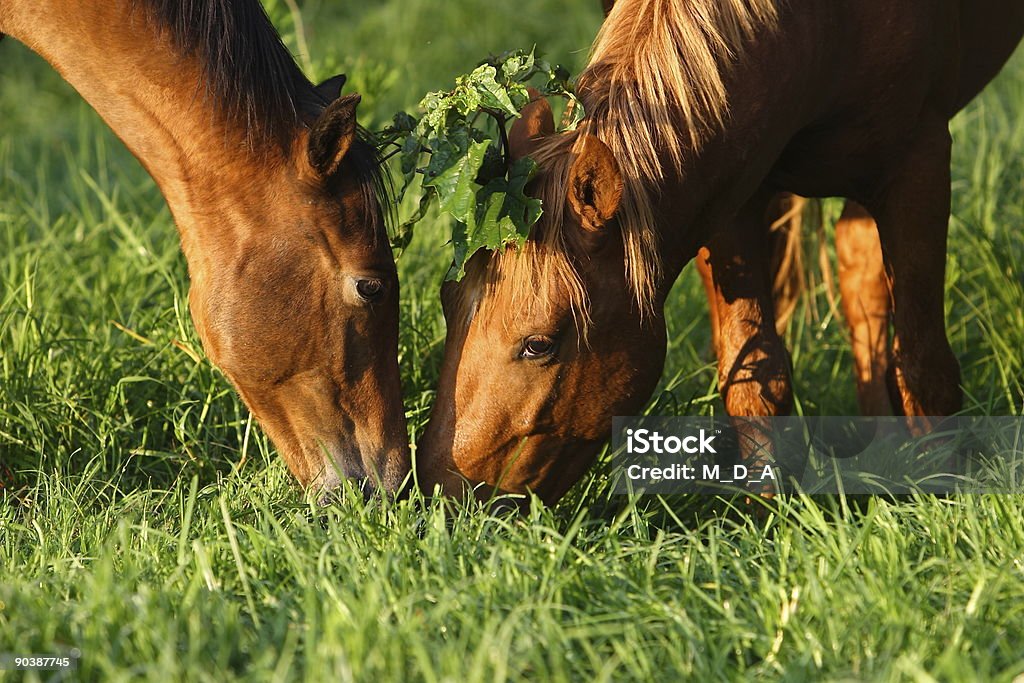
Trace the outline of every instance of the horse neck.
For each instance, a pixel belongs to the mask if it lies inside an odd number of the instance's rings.
[[[45,58],[100,115],[152,175],[166,199],[180,231],[183,248],[191,266],[201,253],[217,246],[209,241],[234,241],[244,237],[243,231],[260,221],[246,220],[237,212],[250,210],[241,194],[251,196],[260,190],[254,183],[275,183],[273,169],[283,171],[289,162],[287,151],[275,144],[265,144],[256,149],[250,143],[245,126],[233,125],[200,84],[206,80],[199,60],[179,54],[169,36],[152,25],[141,6],[134,8],[123,0],[98,0],[94,2],[72,2],[68,0],[16,0],[5,2],[0,10],[0,33],[8,33]]]
[[[790,64],[806,57],[782,44],[774,34],[766,34],[745,65],[724,76],[729,99],[729,114],[720,122],[708,122],[697,137],[689,135],[682,112],[658,109],[651,116],[678,128],[673,141],[675,154],[667,152],[665,140],[653,140],[656,153],[638,157],[636,151],[641,145],[611,141],[598,134],[621,158],[626,156],[623,171],[631,176],[650,203],[663,274],[659,298],[666,296],[678,275],[716,230],[729,229],[737,212],[762,185],[786,143],[807,114],[801,108],[800,86],[779,83],[770,74],[796,71]],[[584,84],[584,109],[607,119],[593,124],[590,131],[615,131],[611,122],[628,118],[607,110],[609,84],[596,79]]]

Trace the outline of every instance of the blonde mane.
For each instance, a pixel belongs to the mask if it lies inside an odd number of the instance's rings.
[[[586,291],[572,262],[573,239],[564,221],[568,172],[585,135],[594,135],[608,146],[619,164],[625,186],[617,217],[623,240],[626,278],[642,314],[652,312],[661,274],[658,235],[652,204],[667,177],[683,178],[684,159],[725,124],[730,111],[725,82],[726,72],[743,57],[744,48],[762,28],[773,29],[778,20],[778,0],[619,0],[605,21],[593,45],[590,63],[579,79],[579,90],[586,107],[586,116],[576,131],[547,137],[531,154],[543,170],[540,191],[545,213],[524,251],[533,255],[525,259],[498,258],[499,279],[530,277],[529,282],[516,283],[532,286],[537,300],[546,298],[535,288],[544,282],[566,289],[578,318],[588,319]]]

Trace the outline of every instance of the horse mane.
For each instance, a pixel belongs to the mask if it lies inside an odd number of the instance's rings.
[[[728,70],[743,57],[746,46],[761,29],[773,29],[777,21],[779,0],[617,0],[593,44],[590,62],[578,80],[587,115],[576,130],[544,139],[531,154],[545,174],[539,184],[545,212],[543,228],[531,235],[533,250],[546,256],[532,261],[543,270],[535,275],[567,285],[575,311],[587,311],[585,290],[571,261],[574,250],[573,226],[564,224],[568,173],[585,135],[594,135],[607,145],[619,164],[625,186],[617,217],[623,240],[626,278],[642,314],[652,313],[662,270],[653,202],[667,177],[684,177],[684,160],[728,120],[729,104],[725,81]]]
[[[129,0],[136,6],[141,6],[149,20],[167,33],[180,54],[198,59],[205,76],[205,96],[217,104],[230,120],[244,127],[249,145],[255,148],[255,142],[273,142],[287,148],[297,127],[302,125],[302,115],[315,116],[330,102],[306,77],[285,45],[259,0]],[[357,140],[346,157],[364,188],[365,199],[373,199],[379,206],[390,207],[391,188],[372,135],[360,126],[357,130]]]
[[[259,0],[131,0],[138,6],[142,6],[149,20],[167,33],[180,54],[198,59],[205,76],[205,96],[218,103],[231,118],[244,125],[252,134],[285,140],[298,123],[302,96],[313,89],[279,36]]]
[[[590,63],[580,79],[581,91],[594,86],[595,103],[617,129],[612,136],[632,145],[634,152],[630,156],[642,156],[638,165],[652,178],[660,177],[658,153],[668,153],[677,171],[681,167],[684,150],[696,147],[726,121],[729,105],[725,82],[726,71],[744,56],[745,48],[762,28],[773,28],[777,22],[779,0],[619,0],[604,23],[593,46]]]

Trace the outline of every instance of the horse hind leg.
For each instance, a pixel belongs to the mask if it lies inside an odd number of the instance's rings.
[[[839,264],[839,276],[842,307],[851,337],[859,410],[862,415],[890,415],[892,411],[886,378],[889,361],[890,296],[876,223],[866,208],[849,199],[836,226],[836,248]],[[783,192],[773,199],[768,210],[772,248],[773,295],[776,324],[780,334],[795,308],[797,300],[804,288],[801,244],[801,213],[806,203],[803,198]]]
[[[890,296],[876,223],[864,207],[849,199],[836,226],[836,246],[843,311],[851,336],[859,408],[862,415],[887,415],[892,413],[886,378],[889,361]],[[782,335],[786,324],[795,310],[798,298],[805,288],[802,254],[802,214],[807,200],[791,193],[780,193],[770,201],[766,215],[771,253],[772,293],[777,331]],[[710,289],[712,285],[709,267],[701,267],[702,260],[697,261],[712,307],[713,328],[717,337],[717,322]]]
[[[852,201],[848,201],[836,226],[836,245],[842,308],[850,334],[854,364],[859,408],[862,415],[890,415],[892,411],[887,385],[887,376],[889,361],[890,295],[876,221],[864,207]]]
[[[926,113],[920,123],[917,136],[904,156],[878,176],[889,180],[872,194],[867,206],[877,220],[883,257],[892,295],[894,336],[893,351],[888,375],[895,408],[907,416],[943,416],[958,412],[962,404],[959,366],[946,337],[944,310],[944,285],[948,224],[950,212],[950,159],[951,141],[946,118],[939,114]],[[928,429],[929,421],[918,422],[921,428]]]

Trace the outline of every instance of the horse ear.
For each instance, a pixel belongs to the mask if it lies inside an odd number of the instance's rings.
[[[336,172],[356,136],[356,108],[361,99],[360,94],[351,94],[334,101],[325,108],[313,125],[308,142],[308,160],[315,171],[323,178],[328,178]]]
[[[509,141],[510,155],[513,160],[528,156],[540,138],[555,133],[555,128],[552,109],[547,101],[539,91],[531,87],[528,91],[532,101],[524,107],[519,118],[513,123],[509,133]]]
[[[326,102],[331,103],[340,97],[341,91],[347,80],[346,74],[340,74],[325,80],[316,86],[316,89]]]
[[[591,135],[585,135],[569,172],[568,183],[568,202],[572,212],[585,231],[600,231],[616,214],[622,197],[624,184],[618,164],[609,148],[597,138]]]

